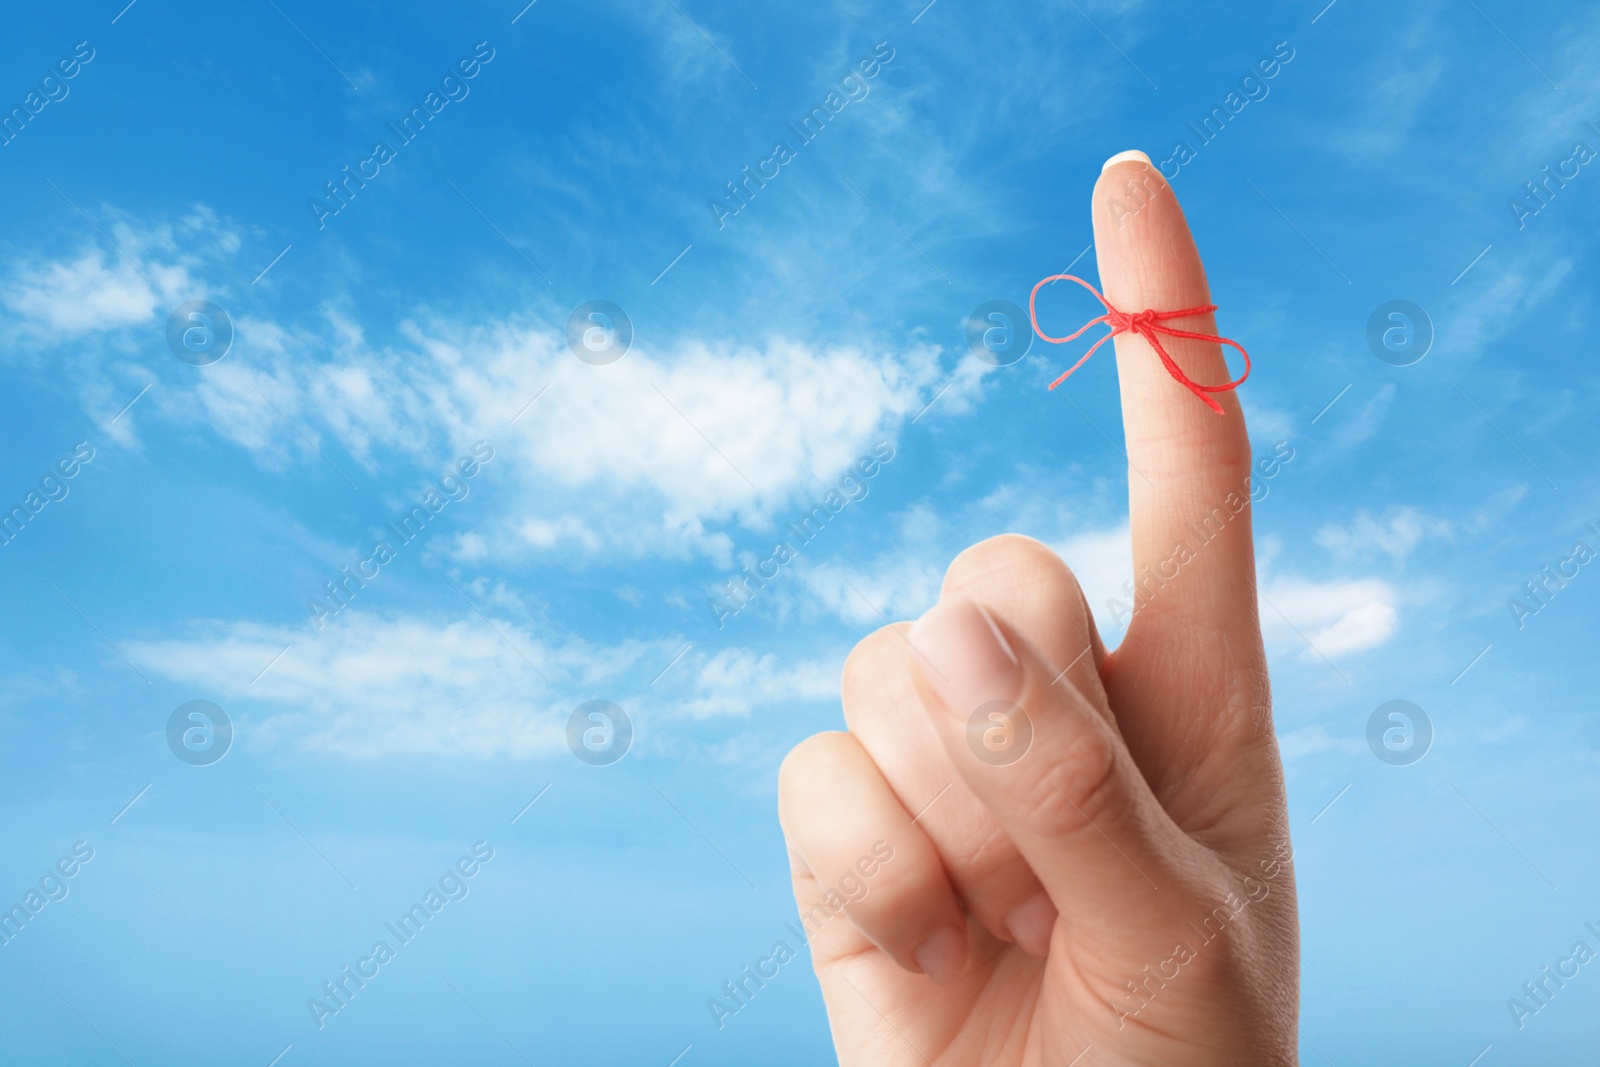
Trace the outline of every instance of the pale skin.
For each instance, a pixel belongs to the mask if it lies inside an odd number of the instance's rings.
[[[780,772],[780,806],[797,899],[842,1067],[1182,1067],[1296,1064],[1298,925],[1285,796],[1259,623],[1248,501],[1252,456],[1236,394],[1219,392],[1220,417],[1172,378],[1144,339],[1123,333],[1114,342],[1127,444],[1133,566],[1171,573],[1175,545],[1194,551],[1155,595],[1142,599],[1117,650],[1104,650],[1071,564],[1030,538],[1002,535],[966,549],[949,566],[938,603],[918,621],[885,627],[862,641],[847,660],[841,689],[848,732],[819,733],[795,747]],[[1211,302],[1205,275],[1182,211],[1166,182],[1146,161],[1113,157],[1097,183],[1091,205],[1102,292],[1122,310],[1186,308]],[[1217,343],[1167,339],[1166,349],[1193,381],[1217,384],[1231,379]],[[983,712],[975,735],[968,720],[992,700],[1022,708],[1034,735],[1021,758],[1006,764],[1021,727]],[[1204,545],[1185,525],[1224,506],[1231,493],[1247,507]],[[1193,332],[1217,333],[1211,315],[1176,323]],[[847,874],[854,901],[833,894]]]

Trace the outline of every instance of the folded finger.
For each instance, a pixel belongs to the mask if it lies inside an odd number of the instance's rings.
[[[975,796],[955,768],[928,720],[913,686],[910,659],[914,654],[906,638],[907,623],[880,629],[860,643],[845,664],[842,693],[846,722],[901,803],[931,842],[958,897],[968,912],[996,939],[1014,942],[1034,956],[1044,956],[1055,914],[1036,876],[988,809]]]
[[[1113,721],[1093,706],[1074,686],[1052,683],[1052,668],[1022,636],[1002,629],[980,605],[964,596],[943,598],[915,627],[911,636],[926,658],[918,657],[919,687],[929,714],[965,781],[994,814],[1039,877],[1060,914],[1078,932],[1115,928],[1126,914],[1179,899],[1172,886],[1174,871],[1196,847],[1167,817],[1121,741]]]
[[[800,916],[808,934],[840,909],[866,938],[905,968],[944,983],[961,976],[970,959],[966,918],[932,844],[908,814],[870,757],[852,735],[840,732],[814,735],[791,752],[780,773],[780,819],[792,851],[800,856],[821,893],[821,907],[814,903]]]

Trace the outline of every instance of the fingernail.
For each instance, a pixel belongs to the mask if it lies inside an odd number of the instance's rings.
[[[1143,152],[1137,149],[1119,152],[1107,159],[1103,165],[1102,172],[1119,163],[1131,161],[1139,161],[1151,166],[1151,159]]]
[[[940,601],[914,624],[909,635],[918,669],[950,710],[964,716],[985,702],[996,700],[1016,700],[1020,692],[1022,672],[1018,659],[991,616],[978,604],[961,596]]]
[[[1058,915],[1057,911],[1047,894],[1042,891],[1012,911],[1004,921],[1004,925],[1014,942],[1029,955],[1041,958],[1047,957],[1054,925]]]
[[[964,923],[958,921],[947,925],[917,948],[913,955],[920,969],[931,979],[939,984],[945,984],[959,977],[967,958],[967,937]]]

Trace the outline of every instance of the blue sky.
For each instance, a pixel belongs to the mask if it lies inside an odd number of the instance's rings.
[[[1230,335],[1256,360],[1242,395],[1257,451],[1295,450],[1255,512],[1268,643],[1302,890],[1305,1062],[1486,1065],[1547,1063],[1592,1046],[1600,976],[1586,969],[1519,1030],[1505,1003],[1600,921],[1593,652],[1600,580],[1587,565],[1521,625],[1507,602],[1584,540],[1597,548],[1594,236],[1600,224],[1600,139],[1600,20],[1588,5],[1471,1],[1182,7],[1145,2],[748,5],[687,4],[239,5],[117,0],[12,12],[0,48],[0,109],[25,108],[0,149],[0,440],[5,508],[54,495],[0,551],[7,624],[0,631],[0,898],[17,901],[81,841],[94,853],[0,953],[0,1018],[9,1063],[521,1062],[810,1064],[832,1060],[820,997],[802,959],[719,1031],[704,1002],[779,937],[791,911],[774,795],[777,762],[804,735],[841,724],[835,685],[844,654],[872,627],[926,610],[948,558],[975,539],[1013,529],[1054,544],[1082,578],[1108,641],[1121,633],[1110,603],[1127,577],[1126,483],[1112,359],[1101,356],[1051,394],[1068,352],[1037,343],[1020,363],[995,368],[966,349],[966,316],[1068,265],[1093,278],[1087,196],[1106,156],[1136,146],[1161,162],[1192,146],[1176,177]],[[480,841],[494,851],[447,906],[320,1030],[305,1005]],[[883,442],[893,455],[757,597],[719,627],[708,602]],[[449,502],[319,629],[306,606],[478,446],[494,457],[436,492]],[[572,709],[597,698],[621,705],[634,727],[627,756],[603,767],[576,760],[565,739]],[[186,765],[166,742],[172,710],[197,698],[224,708],[237,735],[219,763]],[[1420,763],[1387,765],[1365,741],[1373,709],[1400,698],[1424,708],[1436,737]],[[168,348],[168,315],[190,299],[224,308],[236,335],[223,360],[195,367]],[[1367,346],[1368,317],[1391,299],[1423,307],[1436,335],[1424,359],[1393,367]],[[620,361],[595,366],[566,347],[568,316],[593,299],[624,308],[635,338]],[[1291,56],[1209,144],[1190,128],[1273,54]],[[782,142],[793,152],[735,215],[711,206]],[[383,141],[392,152],[331,216],[310,207]],[[845,103],[809,144],[789,129],[833,90]],[[409,144],[390,128],[433,94],[435,113]],[[1528,201],[1546,166],[1577,174]],[[1094,313],[1063,294],[1052,314]]]

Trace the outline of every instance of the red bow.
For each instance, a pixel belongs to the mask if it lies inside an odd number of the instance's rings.
[[[1085,363],[1104,342],[1119,333],[1128,332],[1139,334],[1149,342],[1172,377],[1190,390],[1218,414],[1224,413],[1222,407],[1207,394],[1234,390],[1249,377],[1251,360],[1244,348],[1235,341],[1219,336],[1176,329],[1161,324],[1167,320],[1209,313],[1216,310],[1216,304],[1171,311],[1145,310],[1134,315],[1115,308],[1091,283],[1071,274],[1058,274],[1039,281],[1030,295],[1030,321],[1036,334],[1048,343],[1062,343],[1076,339],[1095,324],[1106,323],[1111,331],[1098,340],[1077,363],[1048,386],[1052,390]],[[1035,308],[1037,293],[1044,285],[1057,280],[1072,280],[1089,290],[1106,307],[1106,313],[1093,319],[1071,335],[1059,338],[1049,337],[1038,326]],[[1233,347],[1242,355],[1246,367],[1238,379],[1221,385],[1205,385],[1194,382],[1175,363],[1157,337],[1158,333],[1174,337],[1202,340]]]

